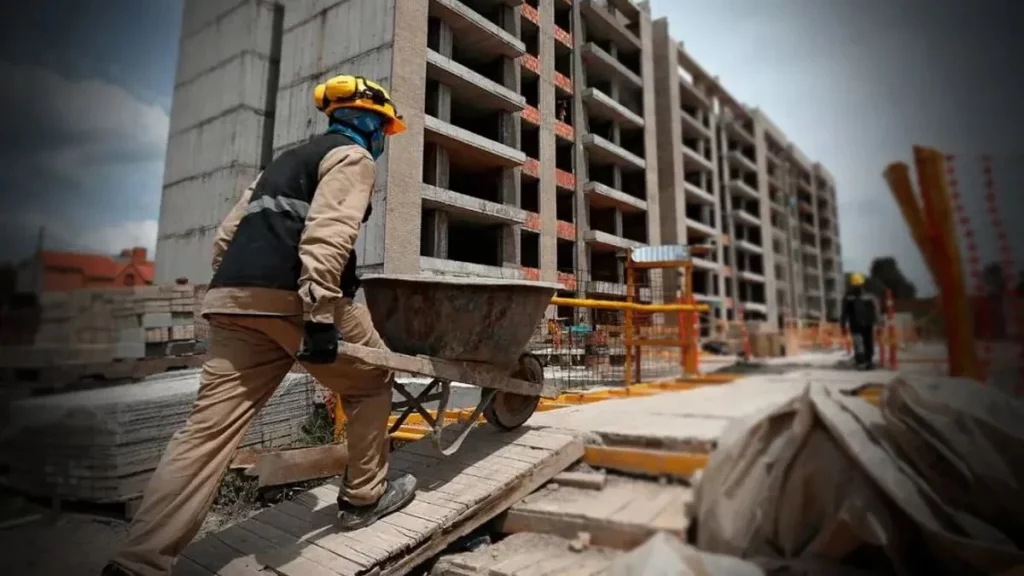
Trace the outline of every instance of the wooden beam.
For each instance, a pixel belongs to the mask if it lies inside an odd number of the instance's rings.
[[[583,461],[593,467],[602,468],[634,474],[642,474],[652,476],[668,476],[687,479],[706,466],[708,458],[707,454],[620,447],[586,446]]]
[[[347,450],[345,444],[331,444],[329,445],[260,453],[255,459],[255,463],[245,471],[247,475],[258,477],[258,483],[260,487],[283,485],[343,475],[348,461]]]

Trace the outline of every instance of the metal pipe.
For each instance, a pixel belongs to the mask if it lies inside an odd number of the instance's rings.
[[[596,309],[654,313],[665,312],[706,312],[710,310],[710,306],[703,304],[692,305],[688,304],[648,304],[589,299],[554,297],[551,301],[551,305],[560,306]]]

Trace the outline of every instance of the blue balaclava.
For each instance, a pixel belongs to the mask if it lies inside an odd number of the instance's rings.
[[[328,132],[345,135],[368,151],[376,161],[384,151],[385,137],[384,129],[385,117],[375,112],[356,108],[340,108],[332,112]]]

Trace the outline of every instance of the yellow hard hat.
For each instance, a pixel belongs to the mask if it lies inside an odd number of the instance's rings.
[[[850,284],[853,286],[863,286],[866,280],[864,276],[860,273],[852,273],[850,276]]]
[[[386,90],[378,84],[362,77],[350,75],[340,75],[331,78],[316,86],[314,90],[314,100],[317,108],[330,117],[335,110],[342,108],[356,108],[377,112],[388,119],[384,127],[385,134],[389,136],[400,134],[407,129],[405,124]]]

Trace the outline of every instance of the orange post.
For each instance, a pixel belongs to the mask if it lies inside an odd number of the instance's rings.
[[[937,270],[942,304],[947,324],[947,347],[950,363],[950,376],[982,380],[975,344],[972,313],[967,299],[963,271],[948,190],[945,157],[935,150],[915,146],[914,151],[927,227],[932,241],[934,259],[932,265],[938,264]]]
[[[624,358],[624,382],[626,386],[633,384],[634,354],[633,340],[634,342],[633,318],[631,308],[627,308],[624,312],[624,324],[623,328],[624,334],[625,351]],[[634,291],[635,289],[635,271],[630,264],[632,259],[632,251],[627,252],[626,277],[627,282],[626,291],[626,299],[627,303],[633,303],[635,299]],[[635,361],[638,368],[640,363],[638,347],[635,351],[636,355]]]
[[[885,307],[887,330],[887,334],[889,349],[889,362],[890,368],[894,370],[898,369],[897,351],[898,345],[895,318],[895,308],[892,290],[886,290],[885,299]]]
[[[886,367],[886,355],[885,336],[885,332],[882,326],[875,326],[875,347],[876,345],[878,350],[879,364],[878,362],[879,367]]]
[[[678,332],[679,340],[684,343],[689,341],[687,330],[689,325],[686,311],[680,310],[678,313]],[[685,343],[680,354],[680,366],[683,376],[688,374],[687,358],[688,357]],[[677,304],[685,304],[684,297],[681,292],[677,299]]]

